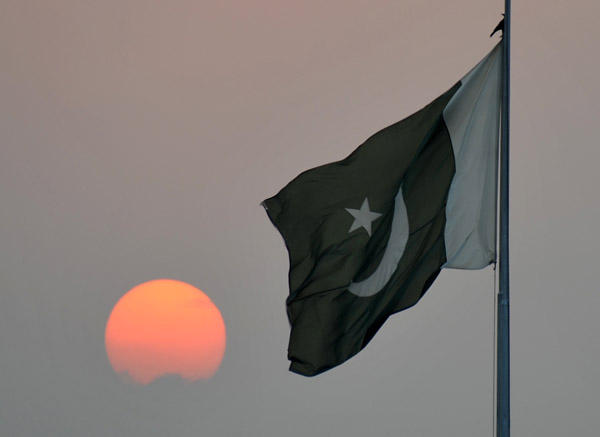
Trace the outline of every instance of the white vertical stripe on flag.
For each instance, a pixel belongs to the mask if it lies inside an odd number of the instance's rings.
[[[502,53],[502,43],[499,43],[485,58],[462,79],[462,85],[446,107],[443,116],[451,138],[456,164],[456,173],[451,184],[446,211],[445,243],[447,260],[443,268],[473,269],[484,268],[496,259],[496,246],[497,163],[498,159],[499,126],[501,105]]]

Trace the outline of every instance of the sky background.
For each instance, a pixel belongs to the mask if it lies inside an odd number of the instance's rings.
[[[303,170],[343,158],[376,131],[415,112],[450,87],[483,57],[498,40],[487,38],[503,11],[503,1],[268,0],[174,1],[140,0],[66,1],[0,0],[0,436],[204,436],[208,437],[323,436],[491,436],[493,431],[493,359],[494,273],[491,267],[478,272],[444,271],[417,307],[391,317],[365,350],[340,367],[312,379],[289,373],[286,355],[289,329],[285,311],[288,263],[284,243],[259,204]],[[511,254],[512,428],[514,436],[597,436],[600,404],[600,295],[597,284],[600,208],[597,190],[600,153],[596,131],[600,115],[598,0],[570,2],[513,1],[511,157]],[[228,343],[222,366],[212,379],[191,383],[169,375],[145,387],[124,382],[111,368],[104,347],[104,328],[114,304],[132,287],[155,278],[174,278],[201,288],[220,309],[227,327]]]

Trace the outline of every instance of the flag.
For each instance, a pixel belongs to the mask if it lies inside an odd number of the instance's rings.
[[[267,214],[284,239],[289,255],[289,294],[286,303],[291,330],[288,352],[291,371],[307,376],[317,375],[342,363],[363,349],[390,315],[408,308],[417,303],[443,268],[480,269],[496,260],[496,234],[497,164],[501,99],[502,47],[500,42],[484,59],[454,86],[415,114],[374,134],[345,159],[303,172],[274,196],[262,202]]]

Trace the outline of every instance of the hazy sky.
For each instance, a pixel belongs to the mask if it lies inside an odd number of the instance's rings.
[[[283,241],[259,204],[303,170],[345,157],[372,133],[415,112],[461,79],[498,41],[487,37],[503,13],[503,1],[269,0],[245,1],[71,0],[0,0],[0,436],[204,436],[209,437],[332,436],[492,436],[494,271],[490,268],[478,272],[444,271],[418,306],[391,317],[366,349],[340,367],[312,379],[289,373],[286,355],[289,328],[285,313],[288,261]],[[513,436],[597,436],[600,401],[600,293],[596,284],[600,247],[598,179],[599,147],[596,131],[600,117],[598,0],[572,2],[513,1],[511,224],[512,424]],[[221,310],[227,327],[228,343],[223,364],[213,379],[191,383],[170,375],[145,387],[126,383],[110,367],[104,347],[104,328],[112,307],[132,286],[156,278],[175,278],[201,288]]]

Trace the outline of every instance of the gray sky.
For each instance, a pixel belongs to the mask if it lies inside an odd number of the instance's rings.
[[[503,11],[503,1],[266,0],[209,2],[205,1],[0,1],[0,278],[0,434],[8,436],[333,436],[479,436],[492,434],[494,273],[491,268],[478,272],[444,271],[419,305],[390,319],[365,350],[340,367],[310,380],[288,372],[286,354],[289,329],[285,313],[288,262],[283,242],[259,205],[304,169],[345,157],[372,133],[416,111],[454,84],[492,48],[496,40],[487,38]],[[600,115],[598,1],[581,0],[573,4],[525,0],[513,2],[511,222],[512,426],[514,436],[596,436],[600,390],[599,361],[600,295],[595,284],[600,240],[597,166],[600,159],[596,130]],[[137,284],[163,276],[188,282],[203,290],[220,309],[227,327],[228,343],[223,364],[213,379],[191,383],[170,375],[144,387],[125,383],[111,369],[104,347],[104,328],[111,310],[121,296]]]

